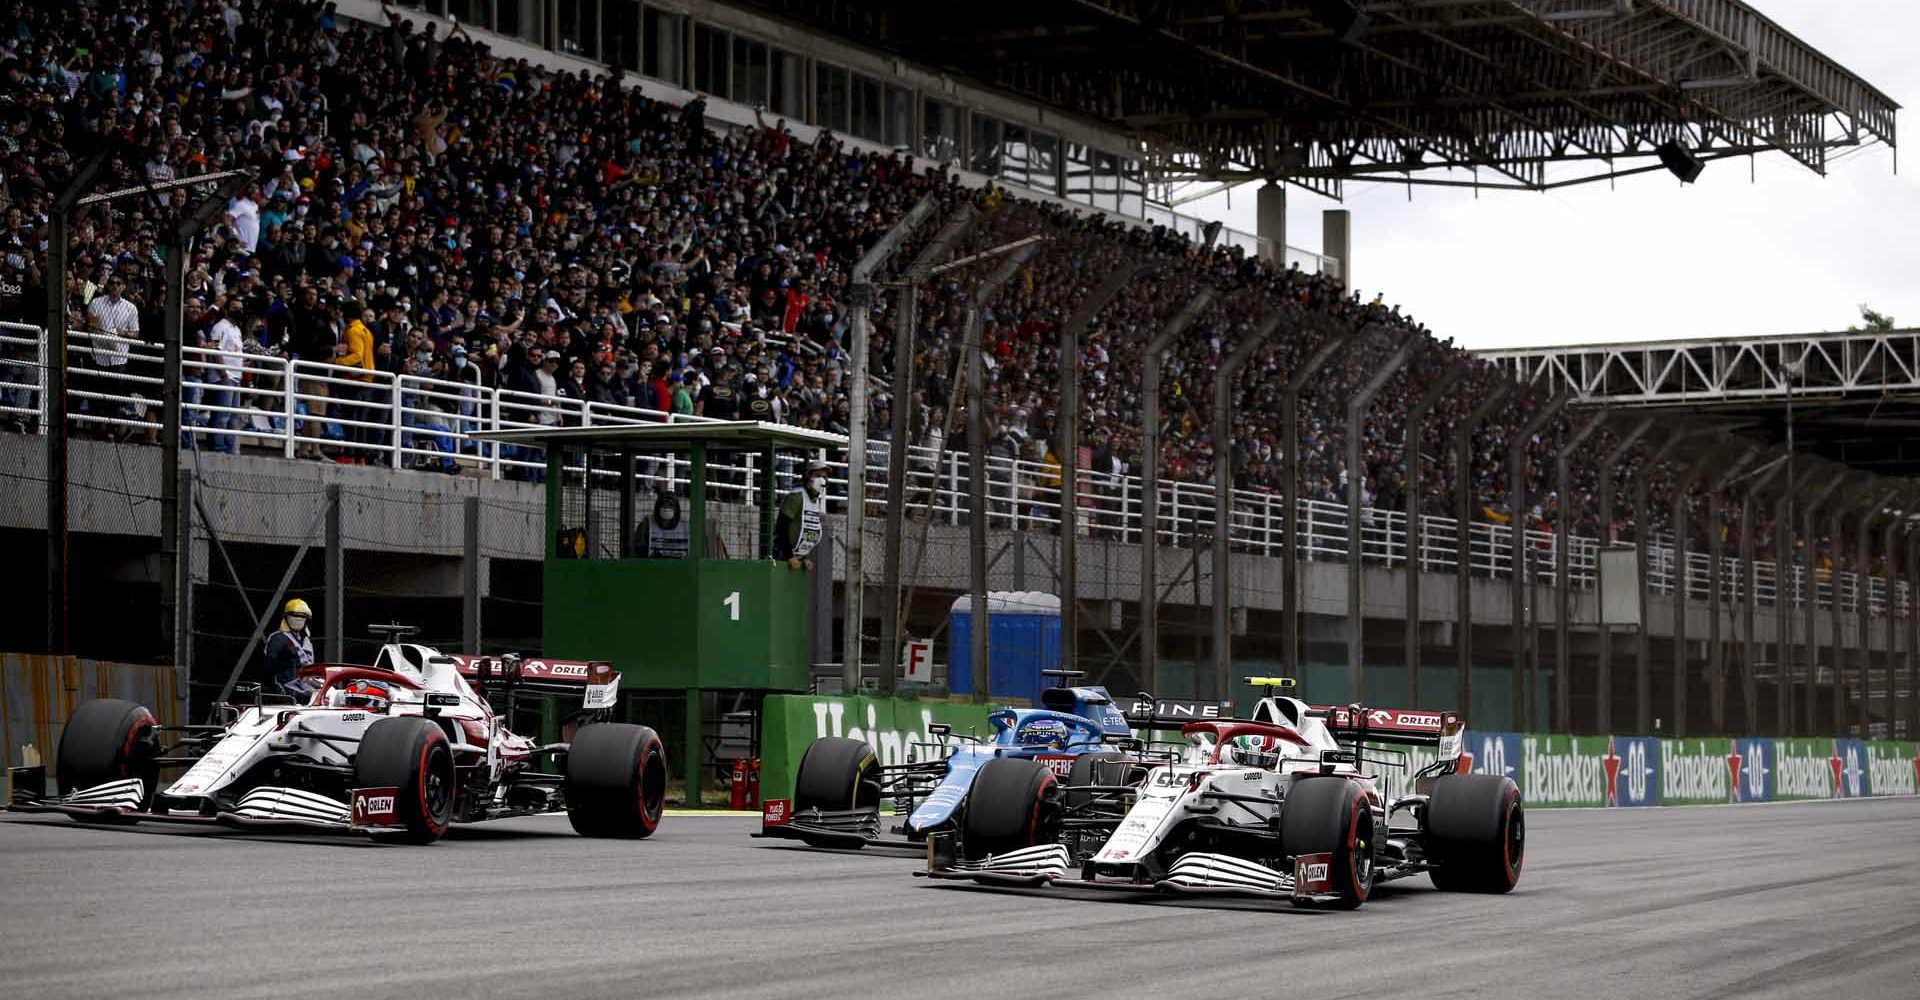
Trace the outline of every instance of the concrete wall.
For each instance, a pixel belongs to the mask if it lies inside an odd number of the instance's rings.
[[[182,458],[196,471],[210,516],[223,540],[295,546],[315,521],[330,483],[343,487],[342,536],[348,551],[390,554],[396,584],[412,579],[431,594],[457,593],[458,578],[448,564],[462,549],[464,497],[480,498],[483,558],[538,561],[543,553],[545,488],[534,484],[257,456],[187,452]],[[157,537],[159,449],[79,439],[72,444],[70,516],[75,533]],[[0,434],[0,528],[39,530],[44,526],[44,444],[38,436]],[[925,592],[958,592],[968,584],[967,528],[944,521],[907,523],[905,576]],[[1052,535],[998,523],[990,533],[988,585],[993,589],[1053,589],[1058,540]],[[1130,608],[1139,597],[1140,545],[1086,536],[1078,548],[1082,601],[1121,601]],[[1282,611],[1284,604],[1279,558],[1237,551],[1233,567],[1236,605],[1255,613]],[[1160,559],[1160,582],[1168,608],[1193,607],[1195,566],[1200,576],[1201,604],[1208,600],[1213,571],[1210,552],[1167,546]],[[1344,562],[1308,561],[1301,566],[1302,608],[1310,616],[1346,617],[1346,567]],[[1367,567],[1363,584],[1365,619],[1396,625],[1406,619],[1404,569]],[[1475,577],[1472,598],[1475,623],[1494,628],[1511,624],[1510,581]],[[713,518],[729,552],[752,551],[759,511],[747,505],[716,505]],[[1422,585],[1420,618],[1428,623],[1451,623],[1456,615],[1456,580],[1452,574],[1429,574]],[[1661,639],[1673,635],[1672,597],[1654,594],[1647,614],[1649,634]],[[871,587],[882,578],[881,521],[870,516],[865,561]],[[1711,612],[1702,601],[1688,606],[1688,637],[1706,640]],[[1577,630],[1596,616],[1595,592],[1575,593],[1572,616]],[[1550,627],[1558,607],[1550,587],[1538,588],[1537,622]],[[1754,624],[1758,640],[1772,643],[1778,627],[1771,608],[1762,606]],[[1740,638],[1744,618],[1731,606],[1723,609],[1722,640]],[[1833,617],[1824,609],[1816,614],[1816,639],[1830,644]],[[1857,617],[1844,612],[1839,623],[1848,649],[1856,642]],[[1886,621],[1873,620],[1869,648],[1886,649]],[[204,575],[208,554],[196,546],[195,563]],[[835,579],[845,579],[845,558],[834,559]]]

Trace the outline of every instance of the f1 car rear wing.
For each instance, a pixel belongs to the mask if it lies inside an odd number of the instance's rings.
[[[1329,733],[1337,739],[1392,745],[1442,747],[1450,736],[1457,743],[1465,725],[1457,712],[1435,712],[1372,708],[1356,705],[1345,706],[1309,706],[1309,715],[1323,720]]]
[[[621,676],[608,661],[581,661],[523,658],[510,654],[494,657],[450,653],[448,657],[460,674],[480,689],[540,691],[563,694],[583,693],[585,709],[609,708],[615,703]]]

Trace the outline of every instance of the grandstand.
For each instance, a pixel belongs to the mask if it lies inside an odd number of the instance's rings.
[[[1751,626],[1755,606],[1883,622],[1845,653],[1858,683],[1808,670],[1791,712],[1847,712],[1862,729],[1909,725],[1895,678],[1895,619],[1911,624],[1911,546],[1868,545],[1875,519],[1901,501],[1874,479],[1839,492],[1847,535],[1782,522],[1775,500],[1812,483],[1726,476],[1770,463],[1706,422],[1643,427],[1631,411],[1590,419],[1566,402],[1598,385],[1557,366],[1478,361],[1400,313],[1348,294],[1345,236],[1314,252],[1284,246],[1284,184],[1330,194],[1367,180],[1534,189],[1777,151],[1822,172],[1832,149],[1895,138],[1891,101],[1735,0],[1333,4],[985,3],[963,24],[938,7],[852,2],[641,3],[555,0],[201,4],[105,0],[28,8],[6,70],[8,256],[0,279],[5,417],[49,443],[45,473],[60,485],[69,428],[105,463],[141,443],[171,446],[176,412],[189,465],[223,468],[214,450],[285,465],[386,466],[405,490],[407,469],[506,483],[535,481],[538,459],[469,436],[491,427],[748,415],[841,433],[866,422],[877,448],[847,461],[909,470],[903,497],[870,480],[868,497],[949,521],[1058,532],[1064,589],[1115,607],[1079,664],[1145,681],[1160,662],[1188,658],[1185,684],[1227,698],[1237,608],[1250,656],[1331,668],[1359,695],[1375,663],[1415,686],[1422,646],[1442,666],[1510,667],[1513,715],[1605,732],[1610,712],[1650,724],[1649,670],[1663,670],[1684,732],[1790,727],[1788,683],[1773,714],[1760,713],[1764,644],[1789,661],[1792,632]],[[917,205],[955,227],[944,253],[957,260],[1042,236],[1002,288],[981,268],[909,276],[941,223],[907,232],[872,309],[870,413],[852,412],[857,261]],[[1585,687],[1583,663],[1611,665],[1610,631],[1569,609],[1599,604],[1601,550],[1636,544],[1641,609],[1666,593],[1682,680],[1651,654],[1652,613],[1637,632],[1639,691]],[[1260,233],[1226,232],[1172,211],[1173,185],[1264,181]],[[1193,550],[1184,577],[1133,576],[1088,587],[1080,533],[1123,548],[1154,540]],[[210,189],[144,195],[146,187],[213,171],[242,173],[191,249],[177,247],[173,227]],[[1745,708],[1726,719],[1722,610],[1741,603]],[[102,148],[93,190],[134,194],[63,218],[61,195]],[[14,516],[9,530],[65,535],[65,490],[45,488],[48,519]],[[988,387],[972,398],[960,386],[972,303]],[[1389,575],[1413,588],[1390,628],[1365,625]],[[1453,618],[1428,613],[1420,578],[1452,576]],[[844,626],[863,659],[895,661],[867,620]],[[1687,646],[1689,599],[1712,609],[1708,649]],[[1198,597],[1204,543],[1216,586],[1247,574],[1223,602]],[[51,544],[52,595],[85,569]],[[968,460],[957,439],[977,419],[989,454]],[[974,460],[991,471],[984,497],[961,485]],[[175,468],[161,461],[151,496],[172,496]],[[1078,349],[1064,365],[1060,335],[1079,313]],[[35,248],[67,239],[63,274]],[[101,322],[125,299],[137,324]],[[135,530],[167,540],[178,517]],[[1810,617],[1800,665],[1818,653]],[[168,262],[183,292],[170,312]]]

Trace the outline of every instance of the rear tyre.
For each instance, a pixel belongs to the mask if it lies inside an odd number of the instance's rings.
[[[428,844],[440,838],[450,826],[457,793],[457,778],[450,744],[444,731],[434,723],[415,715],[376,719],[363,735],[354,762],[356,788],[396,788],[395,808],[405,828],[404,832],[379,835],[381,839],[417,844]]]
[[[136,777],[142,782],[143,792],[138,809],[150,809],[157,789],[159,749],[156,738],[157,721],[149,709],[132,701],[102,698],[80,704],[63,729],[56,757],[58,787],[62,796],[115,781]],[[132,816],[107,814],[79,818],[88,820],[133,822]]]
[[[1332,891],[1337,898],[1325,904],[1334,909],[1355,909],[1369,898],[1373,882],[1375,849],[1373,816],[1364,793],[1357,783],[1339,776],[1295,778],[1282,806],[1282,843],[1288,855],[1331,854],[1329,873]]]
[[[641,839],[655,832],[663,812],[667,782],[667,766],[662,742],[650,727],[618,723],[595,723],[581,726],[576,732],[566,755],[565,795],[569,820],[576,832],[589,837]]]
[[[1445,891],[1505,894],[1515,888],[1524,863],[1525,839],[1524,812],[1515,783],[1502,775],[1445,775],[1436,781],[1426,809],[1426,855],[1433,866],[1429,873],[1435,888]]]
[[[1037,761],[1015,758],[999,758],[987,762],[978,772],[966,796],[958,851],[964,860],[978,860],[1031,846],[1056,842],[1060,835],[1063,809],[1060,785],[1054,773]]]
[[[796,773],[792,809],[795,814],[812,807],[826,812],[873,808],[877,813],[880,800],[879,761],[874,748],[866,742],[842,737],[820,737],[811,742],[804,752]],[[805,842],[814,847],[862,847],[863,843],[803,836]]]

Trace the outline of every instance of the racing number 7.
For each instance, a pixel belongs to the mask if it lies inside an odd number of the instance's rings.
[[[723,599],[722,603],[728,607],[730,620],[735,621],[740,620],[740,592],[736,590]]]

